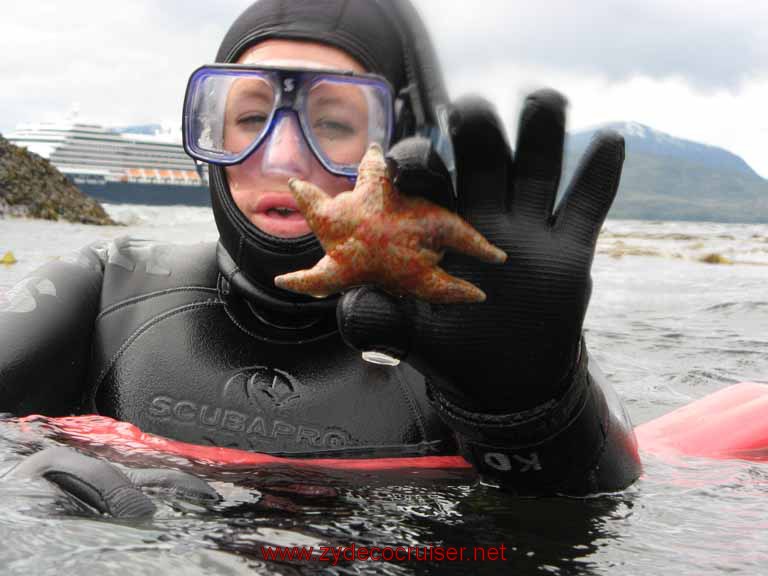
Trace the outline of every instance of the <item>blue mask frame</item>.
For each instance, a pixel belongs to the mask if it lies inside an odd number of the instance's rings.
[[[188,82],[185,95],[182,127],[184,148],[188,155],[197,160],[221,166],[232,166],[244,162],[271,134],[281,111],[292,111],[296,113],[304,137],[315,157],[330,173],[341,176],[356,177],[358,164],[337,164],[327,157],[315,139],[307,119],[308,115],[306,109],[307,96],[312,87],[323,80],[354,84],[372,88],[383,108],[385,125],[383,141],[379,143],[385,151],[389,148],[394,130],[394,96],[392,87],[386,79],[379,75],[330,70],[229,64],[204,65],[193,72]],[[217,76],[225,76],[229,78],[260,78],[268,81],[272,87],[275,95],[271,111],[265,123],[266,127],[251,144],[238,153],[234,153],[206,148],[200,145],[201,128],[204,124],[198,104],[205,96],[203,92],[207,79]]]

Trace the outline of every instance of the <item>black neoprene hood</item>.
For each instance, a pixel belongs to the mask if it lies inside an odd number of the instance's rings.
[[[233,63],[250,47],[266,39],[287,39],[319,42],[337,47],[353,56],[370,72],[381,74],[388,79],[397,92],[402,86],[405,76],[400,32],[394,25],[391,15],[377,2],[369,0],[260,0],[247,8],[233,24],[223,40],[216,57],[216,62]]]
[[[410,135],[432,121],[432,100],[444,101],[444,88],[425,29],[417,13],[408,0],[257,0],[237,18],[223,39],[216,57],[216,62],[233,63],[249,48],[268,39],[283,39],[318,42],[341,49],[356,59],[369,71],[386,77],[400,97],[396,111],[400,111],[398,122],[399,137]],[[290,312],[310,308],[329,308],[335,305],[335,298],[317,300],[277,289],[274,285],[274,277],[280,274],[311,267],[323,256],[323,249],[313,234],[297,238],[279,238],[266,234],[250,223],[233,202],[223,167],[211,165],[209,171],[213,211],[220,235],[219,264],[222,272],[238,292],[271,308]]]

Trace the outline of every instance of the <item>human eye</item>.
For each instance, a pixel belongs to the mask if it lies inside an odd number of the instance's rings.
[[[260,112],[246,112],[238,116],[235,123],[241,128],[246,130],[261,131],[266,123],[268,116],[266,113]]]
[[[357,129],[355,125],[348,121],[340,119],[328,117],[319,117],[313,123],[313,129],[316,135],[331,140],[336,140],[354,137],[357,133]]]

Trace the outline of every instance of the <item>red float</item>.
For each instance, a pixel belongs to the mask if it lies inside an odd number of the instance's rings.
[[[641,451],[664,457],[691,456],[724,459],[741,459],[757,461],[768,461],[768,384],[745,382],[727,387],[663,416],[637,427],[636,432]],[[470,469],[470,465],[461,456],[431,456],[357,459],[347,458],[299,458],[281,457],[229,448],[196,445],[169,439],[143,432],[134,425],[102,416],[85,416],[54,418],[31,416],[22,419],[26,422],[41,422],[68,437],[92,445],[104,445],[126,454],[159,454],[181,457],[208,465],[243,467],[290,466],[357,471],[371,471],[417,469]]]

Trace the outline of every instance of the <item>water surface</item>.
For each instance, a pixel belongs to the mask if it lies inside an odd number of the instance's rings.
[[[226,497],[223,503],[209,508],[168,496],[154,495],[160,512],[149,522],[120,522],[100,517],[61,496],[43,480],[6,480],[0,493],[0,564],[3,574],[264,574],[616,574],[659,575],[760,574],[768,567],[768,463],[690,458],[668,461],[644,454],[645,475],[624,493],[586,498],[518,499],[479,484],[467,472],[434,472],[345,474],[287,469],[222,470],[168,457],[164,465],[185,469],[205,477]],[[594,291],[585,329],[590,350],[625,400],[636,425],[740,380],[768,381],[768,226],[701,223],[609,221],[603,230],[594,267]],[[92,241],[126,235],[187,243],[216,239],[216,230],[206,208],[108,206],[110,213],[128,226],[106,228],[25,220],[0,220],[0,253],[12,249],[19,264],[0,268],[0,292],[45,261],[60,257]],[[265,562],[260,554],[262,545],[361,546],[506,547],[506,562],[477,562],[470,565],[446,562],[377,563]],[[63,440],[43,425],[21,426],[13,420],[0,423],[0,472],[7,470],[26,455]]]

